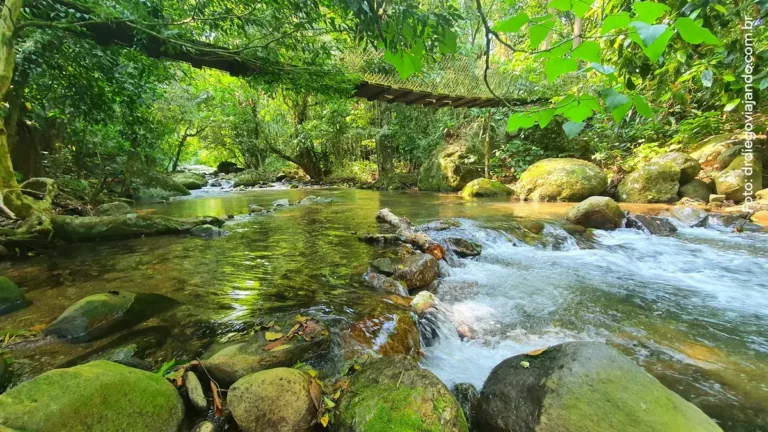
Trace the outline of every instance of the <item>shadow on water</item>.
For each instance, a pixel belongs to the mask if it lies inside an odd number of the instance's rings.
[[[64,246],[49,255],[11,264],[0,264],[0,272],[26,289],[31,306],[0,317],[0,334],[50,323],[71,304],[87,295],[113,290],[162,295],[177,301],[179,306],[155,312],[115,334],[82,345],[36,338],[13,346],[14,365],[19,381],[55,367],[75,364],[131,346],[134,353],[151,361],[155,368],[167,360],[199,358],[216,338],[250,331],[255,320],[278,313],[306,313],[323,320],[336,333],[367,312],[372,299],[379,301],[381,295],[363,285],[360,277],[376,253],[374,247],[358,241],[355,234],[379,230],[373,215],[385,206],[417,223],[450,218],[459,219],[463,226],[433,235],[470,237],[484,245],[481,257],[455,261],[436,291],[452,321],[470,326],[475,335],[467,340],[445,337],[425,349],[423,364],[449,384],[469,380],[480,387],[493,366],[509,356],[569,340],[598,340],[617,346],[665,384],[718,420],[726,431],[762,431],[768,422],[768,280],[768,237],[760,234],[735,234],[709,229],[688,229],[669,239],[626,230],[598,234],[588,242],[574,237],[558,226],[568,204],[529,204],[500,199],[465,200],[453,194],[399,193],[352,190],[267,190],[185,199],[140,209],[147,212],[173,216],[238,215],[224,226],[230,235],[212,240],[175,236]],[[293,206],[268,215],[246,216],[249,203],[271,209],[272,200],[287,198],[295,202],[310,194],[335,198],[331,204]],[[544,232],[534,238],[519,239],[521,227]],[[661,206],[631,209],[656,213]]]

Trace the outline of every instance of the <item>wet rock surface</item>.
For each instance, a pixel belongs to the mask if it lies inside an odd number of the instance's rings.
[[[645,164],[625,177],[618,186],[617,197],[621,202],[646,203],[667,203],[677,200],[681,172],[680,168],[669,162],[650,162]]]
[[[611,230],[621,227],[625,214],[613,199],[606,197],[591,197],[568,209],[566,215],[566,219],[570,222],[588,228]]]
[[[416,252],[404,258],[402,264],[397,265],[394,271],[394,278],[403,281],[409,290],[425,287],[435,281],[439,273],[439,263],[432,255]]]
[[[626,227],[640,230],[654,235],[665,236],[670,236],[677,232],[677,228],[667,218],[645,215],[630,215],[626,221]]]
[[[464,258],[478,256],[482,253],[482,245],[475,241],[457,237],[445,238],[445,242],[450,250],[451,250],[458,256]]]
[[[0,315],[11,312],[25,306],[28,303],[25,296],[24,291],[19,288],[14,282],[4,277],[0,277]]]

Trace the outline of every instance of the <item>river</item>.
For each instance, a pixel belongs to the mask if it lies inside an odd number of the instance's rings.
[[[225,226],[231,235],[216,240],[171,236],[59,247],[49,254],[19,262],[0,262],[0,273],[27,288],[31,307],[0,317],[0,335],[13,334],[51,322],[72,303],[90,294],[112,290],[165,294],[181,304],[140,325],[144,328],[172,328],[169,342],[151,359],[160,362],[175,358],[195,358],[210,339],[243,330],[248,322],[261,315],[302,310],[322,318],[333,329],[345,328],[358,314],[356,306],[379,294],[363,284],[361,278],[376,249],[357,240],[357,233],[377,232],[375,213],[384,206],[418,224],[448,218],[459,220],[461,227],[430,233],[436,240],[444,236],[470,237],[484,245],[480,258],[455,260],[443,265],[444,277],[435,291],[451,320],[472,329],[473,338],[462,341],[449,330],[436,344],[425,348],[421,363],[447,383],[470,382],[480,387],[493,366],[509,356],[569,340],[598,340],[617,347],[665,384],[717,420],[725,431],[768,431],[768,234],[737,233],[715,228],[682,228],[674,237],[659,237],[628,229],[596,233],[594,240],[578,241],[561,228],[561,217],[569,204],[516,203],[503,199],[465,200],[453,194],[379,192],[347,189],[285,189],[205,194],[140,208],[142,212],[184,217],[235,214],[236,218]],[[112,341],[114,337],[80,345],[40,340],[12,348],[18,379],[25,379],[82,356]],[[287,198],[294,201],[310,194],[335,198],[333,203],[291,207],[269,215],[245,216],[249,203],[270,207],[273,200]],[[527,244],[514,237],[515,225],[543,222],[545,243]],[[663,206],[634,206],[631,211],[658,212]]]

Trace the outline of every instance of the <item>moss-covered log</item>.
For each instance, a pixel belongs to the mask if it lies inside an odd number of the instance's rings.
[[[209,224],[219,227],[225,222],[217,217],[183,218],[174,218],[166,216],[129,214],[122,216],[88,217],[56,216],[51,219],[55,238],[67,241],[91,241],[184,233],[197,226]]]

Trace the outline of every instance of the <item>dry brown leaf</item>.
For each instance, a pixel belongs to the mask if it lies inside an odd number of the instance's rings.
[[[287,335],[287,339],[288,338],[292,337],[295,332],[300,328],[300,324],[295,324],[288,333]]]
[[[321,410],[322,390],[316,381],[312,378],[310,385],[310,395],[313,403],[318,411]]]
[[[219,395],[219,391],[214,381],[212,379],[210,382],[211,391],[212,389],[214,408],[214,413],[215,417],[219,417],[223,415],[223,407]]]
[[[264,351],[270,351],[274,350],[282,345],[286,342],[288,341],[288,339],[283,337],[283,338],[278,339],[264,346]]]
[[[40,324],[30,328],[29,330],[35,332],[42,332],[47,326],[47,324]]]
[[[526,355],[531,356],[537,356],[543,353],[544,352],[549,348],[547,347],[539,349],[538,349],[527,352]]]

